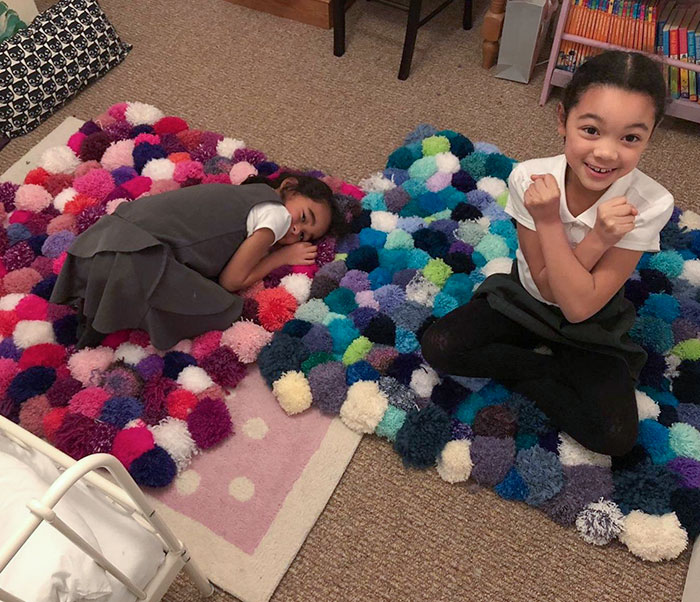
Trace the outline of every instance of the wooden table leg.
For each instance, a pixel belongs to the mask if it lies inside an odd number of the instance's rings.
[[[408,11],[407,25],[403,50],[398,79],[405,80],[408,78],[410,71],[420,19],[421,5],[421,0],[410,0]]]
[[[499,45],[505,16],[506,0],[491,0],[490,6],[484,18],[482,29],[482,36],[483,40],[482,47],[482,66],[487,69],[493,66],[497,61],[499,49]]]

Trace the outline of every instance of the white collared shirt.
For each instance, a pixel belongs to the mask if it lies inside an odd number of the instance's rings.
[[[248,237],[257,229],[266,228],[272,230],[274,237],[274,244],[287,233],[291,225],[292,218],[289,212],[282,203],[274,202],[262,202],[255,205],[249,212],[246,221],[246,228]]]
[[[518,164],[513,170],[509,178],[509,194],[505,212],[515,218],[517,222],[531,230],[536,230],[534,221],[525,207],[523,199],[525,192],[532,182],[531,174],[553,174],[561,191],[560,206],[560,215],[570,247],[575,248],[595,225],[598,205],[616,196],[626,196],[628,202],[636,207],[638,211],[634,229],[623,237],[615,246],[619,248],[640,251],[660,251],[660,232],[672,214],[674,203],[673,197],[669,191],[637,169],[614,182],[595,204],[575,218],[569,210],[566,199],[565,178],[567,163],[565,154],[557,156],[530,160]],[[551,304],[542,297],[532,277],[529,267],[519,247],[516,252],[520,280],[526,290],[534,297],[544,303]]]

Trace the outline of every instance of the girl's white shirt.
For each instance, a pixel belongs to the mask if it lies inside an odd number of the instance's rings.
[[[263,202],[256,205],[249,211],[246,222],[247,237],[258,229],[267,228],[273,232],[274,236],[274,244],[288,232],[292,219],[290,214],[283,204],[275,202]]]
[[[520,163],[513,170],[509,178],[509,194],[505,212],[515,218],[517,222],[531,230],[537,230],[534,221],[525,207],[523,199],[525,192],[532,182],[531,178],[533,174],[553,174],[561,191],[560,206],[560,215],[570,246],[574,249],[595,225],[598,205],[614,197],[625,196],[630,204],[634,205],[638,211],[634,229],[623,237],[615,246],[619,248],[640,251],[660,251],[660,232],[671,216],[674,206],[674,199],[670,192],[638,169],[615,181],[594,205],[576,217],[572,215],[567,206],[565,187],[565,178],[567,163],[565,154],[552,157],[535,159]],[[543,303],[554,305],[542,297],[535,283],[522,251],[518,247],[516,256],[520,280],[525,289],[534,297]]]

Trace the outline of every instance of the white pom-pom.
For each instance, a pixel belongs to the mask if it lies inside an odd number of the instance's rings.
[[[601,546],[605,545],[615,538],[619,536],[623,528],[624,518],[622,513],[619,508],[613,501],[601,499],[597,502],[589,503],[578,515],[576,519],[576,527],[584,540],[588,543]]]
[[[678,367],[681,365],[682,359],[676,355],[670,354],[665,357],[666,369],[663,376],[671,380],[676,379],[679,375]]]
[[[48,172],[54,174],[63,173],[72,174],[80,163],[80,159],[75,154],[69,146],[58,146],[47,149],[43,152],[39,161],[39,166],[43,168]]]
[[[396,184],[391,180],[385,177],[382,172],[376,172],[367,178],[360,180],[359,187],[366,192],[385,192],[394,188],[396,188]]]
[[[125,112],[125,120],[134,126],[146,124],[147,125],[152,125],[164,117],[163,112],[151,105],[139,102],[128,102],[126,111]]]
[[[193,393],[197,394],[214,385],[214,383],[205,371],[201,368],[197,366],[188,366],[182,370],[178,376],[177,381],[182,387]]]
[[[63,190],[56,195],[53,200],[53,205],[59,212],[63,212],[66,204],[77,196],[78,192],[72,187],[68,187]]]
[[[435,155],[436,164],[438,171],[452,174],[458,172],[460,169],[460,161],[455,155],[449,152],[443,152]]]
[[[470,451],[471,442],[467,439],[449,441],[443,449],[439,457],[437,465],[437,470],[442,479],[450,483],[454,483],[463,482],[469,479],[473,465],[471,460]]]
[[[169,417],[155,425],[149,428],[153,435],[155,444],[166,450],[174,460],[179,472],[185,469],[189,464],[193,455],[197,453],[198,451],[189,431],[186,422],[172,417]]]
[[[114,356],[114,361],[122,361],[127,364],[132,365],[136,365],[147,356],[146,350],[141,346],[131,343],[126,342],[121,344],[116,348]]]
[[[305,303],[309,297],[312,280],[304,274],[298,273],[294,273],[285,276],[280,280],[280,284],[291,294],[295,297],[299,305]]]
[[[656,402],[644,392],[635,389],[635,395],[637,404],[638,418],[640,421],[646,419],[657,419],[660,413],[660,408]]]
[[[218,141],[216,149],[218,155],[230,159],[232,159],[235,152],[237,150],[245,147],[245,143],[241,140],[229,138],[228,137]]]
[[[433,388],[440,382],[440,378],[432,368],[426,364],[422,364],[421,366],[412,372],[410,384],[411,389],[420,397],[427,398],[431,395]]]
[[[680,523],[674,511],[660,516],[647,514],[638,510],[634,510],[624,518],[624,527],[619,536],[620,541],[625,544],[632,553],[645,560],[655,562],[677,558],[686,548],[688,541],[687,533]]]
[[[21,299],[23,299],[26,295],[22,293],[10,293],[0,298],[0,310],[5,311],[13,311]]]
[[[371,218],[371,226],[373,229],[388,233],[396,229],[399,216],[397,214],[385,211],[373,211],[370,216]]]
[[[562,465],[566,466],[587,465],[591,465],[603,467],[611,467],[611,457],[591,451],[584,447],[564,432],[560,432],[558,448],[559,459]]]
[[[41,320],[21,320],[16,324],[13,334],[13,340],[16,346],[23,349],[36,345],[44,343],[56,343],[55,339],[53,327],[50,322]]]
[[[686,260],[684,263],[683,270],[680,276],[695,286],[700,286],[700,259],[694,259],[692,260]]]
[[[493,274],[502,273],[509,273],[511,272],[513,260],[507,257],[498,257],[488,262],[482,269],[482,273],[487,277]]]
[[[691,230],[695,230],[700,229],[700,214],[697,213],[691,210],[687,210],[682,212],[679,221],[679,225],[681,228],[685,227]]]
[[[346,398],[340,409],[340,419],[352,430],[362,433],[373,433],[384,415],[388,406],[388,400],[375,381],[357,381],[348,390]]]
[[[305,411],[311,406],[312,400],[312,396],[310,386],[308,381],[303,373],[298,371],[288,371],[273,383],[273,393],[278,400],[281,407],[288,415],[293,415]]]
[[[504,181],[495,177],[485,177],[478,180],[477,185],[477,189],[484,191],[496,198],[507,189]]]
[[[435,284],[428,280],[419,272],[412,279],[406,286],[406,295],[407,299],[427,306],[432,308],[436,294],[438,294],[439,290]]]
[[[152,180],[167,179],[172,179],[173,177],[176,165],[173,162],[166,158],[162,158],[158,159],[153,159],[147,162],[140,175],[151,178]]]

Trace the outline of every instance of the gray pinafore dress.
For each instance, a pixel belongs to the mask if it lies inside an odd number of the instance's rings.
[[[559,307],[543,303],[529,294],[520,281],[515,260],[510,274],[494,274],[488,277],[474,293],[474,297],[485,297],[492,308],[508,317],[546,341],[568,345],[595,352],[614,356],[624,360],[633,379],[637,380],[640,372],[647,360],[647,355],[643,348],[634,342],[628,334],[635,322],[636,312],[632,303],[624,297],[624,287],[617,292],[607,304],[591,317],[581,323],[571,323],[564,316]]]
[[[72,244],[51,296],[51,302],[61,304],[82,300],[82,311],[88,327],[105,334],[124,329],[143,329],[149,333],[154,346],[159,349],[168,349],[184,338],[196,336],[210,330],[224,330],[240,317],[243,305],[242,297],[228,291],[218,284],[218,275],[247,236],[246,221],[249,212],[257,203],[282,200],[272,188],[264,184],[237,186],[221,184],[205,184],[140,198],[120,205],[112,215],[106,215],[79,236]]]

